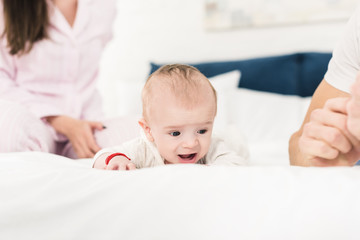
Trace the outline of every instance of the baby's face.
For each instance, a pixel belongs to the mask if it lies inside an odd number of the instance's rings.
[[[191,108],[178,104],[173,94],[163,92],[160,101],[157,101],[156,106],[152,107],[148,122],[153,140],[159,151],[160,155],[164,158],[166,163],[196,163],[208,152],[211,140],[214,119],[216,112],[215,100],[212,94],[204,97],[204,99],[197,104],[192,106]]]

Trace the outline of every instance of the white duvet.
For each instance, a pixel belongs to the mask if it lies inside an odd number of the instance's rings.
[[[166,239],[359,239],[360,207],[360,168],[308,168],[281,166],[213,167],[194,165],[177,165],[144,169],[126,172],[105,171],[91,168],[91,161],[86,159],[77,161],[45,153],[29,152],[0,154],[0,239]]]

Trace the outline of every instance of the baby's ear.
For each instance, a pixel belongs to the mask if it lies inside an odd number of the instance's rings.
[[[148,124],[144,118],[141,118],[138,123],[139,123],[139,124],[142,128],[147,138],[150,142],[154,142],[154,139],[151,133],[151,130]]]

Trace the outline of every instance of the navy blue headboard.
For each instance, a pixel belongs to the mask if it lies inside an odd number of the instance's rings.
[[[304,97],[311,96],[320,82],[323,78],[332,55],[331,53],[303,52],[305,53],[299,53],[250,59],[234,61],[205,62],[203,63],[187,63],[199,69],[205,76],[209,77],[235,70],[241,70],[241,81],[239,81],[239,87],[262,91],[291,95],[296,95]],[[151,63],[151,73],[158,69],[162,64]]]

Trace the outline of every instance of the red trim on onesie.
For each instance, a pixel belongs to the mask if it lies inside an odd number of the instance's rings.
[[[123,156],[129,160],[130,161],[132,160],[124,154],[122,153],[114,153],[110,155],[105,159],[105,164],[108,165],[112,158],[114,158],[116,156]]]

